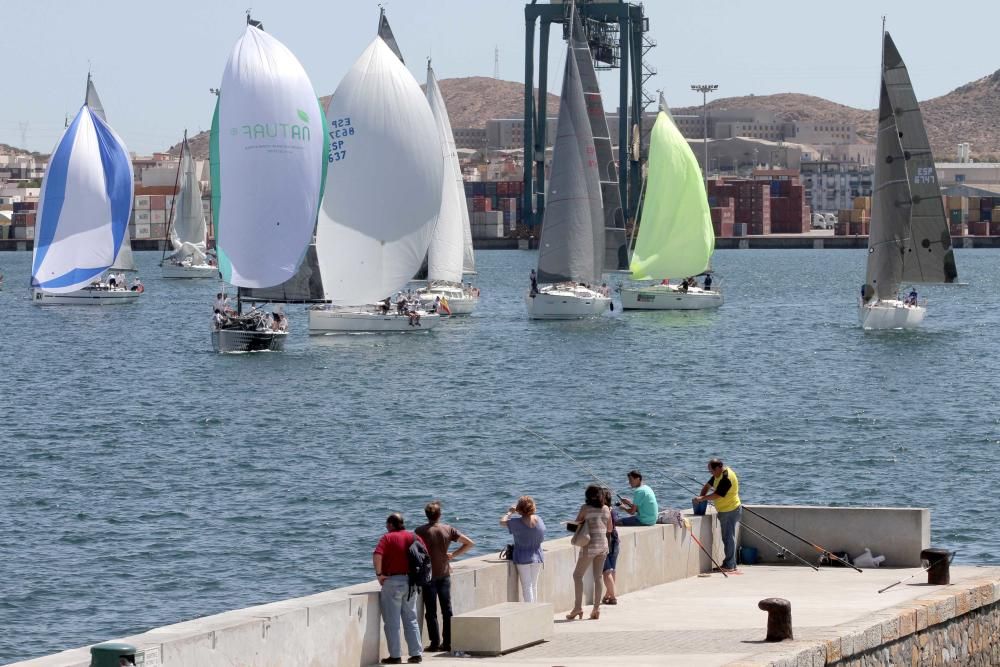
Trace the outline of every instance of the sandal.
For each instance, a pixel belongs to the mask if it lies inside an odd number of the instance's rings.
[[[602,604],[613,605],[617,605],[617,599],[614,597],[609,596],[605,596],[602,600]]]

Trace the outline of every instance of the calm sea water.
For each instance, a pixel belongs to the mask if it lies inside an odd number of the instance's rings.
[[[474,317],[449,321],[427,335],[308,338],[302,309],[291,306],[294,333],[284,354],[221,356],[211,353],[208,315],[218,281],[159,281],[156,253],[137,253],[147,290],[140,305],[108,308],[37,308],[26,299],[29,253],[0,253],[3,370],[0,381],[6,418],[0,431],[5,467],[0,488],[0,663],[34,656],[221,611],[326,590],[371,578],[370,553],[390,511],[402,511],[415,524],[429,498],[442,499],[448,519],[476,540],[478,554],[495,552],[506,542],[497,518],[519,494],[533,494],[551,527],[575,511],[588,478],[559,452],[521,429],[537,429],[615,485],[631,467],[646,471],[662,505],[686,506],[693,492],[665,479],[664,471],[702,476],[706,459],[719,454],[740,473],[744,500],[757,503],[920,506],[932,509],[933,544],[958,549],[961,562],[998,562],[1000,528],[991,516],[1000,430],[997,406],[1000,251],[959,250],[959,271],[969,287],[925,287],[932,309],[921,331],[865,333],[857,325],[854,299],[863,274],[864,251],[719,251],[714,261],[728,302],[718,312],[614,315],[587,322],[537,322],[526,319],[523,296],[535,252],[479,251],[481,306]]]

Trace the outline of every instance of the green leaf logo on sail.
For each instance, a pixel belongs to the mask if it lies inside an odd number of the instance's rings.
[[[308,124],[310,122],[309,117],[307,113],[300,109],[298,109],[297,112],[299,119]]]

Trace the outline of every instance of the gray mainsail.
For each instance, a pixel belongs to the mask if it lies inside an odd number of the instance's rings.
[[[326,302],[319,267],[315,243],[311,243],[308,248],[305,256],[300,263],[297,272],[291,278],[276,286],[267,288],[239,288],[239,296],[242,301],[253,302],[298,303],[317,303]]]
[[[864,292],[866,299],[896,299],[902,282],[928,283],[953,282],[957,279],[957,269],[931,151],[919,108],[907,70],[889,34],[884,33],[873,209],[869,240],[869,252]]]
[[[380,8],[380,14],[377,35],[381,38],[397,57],[401,62],[405,63],[388,21],[385,15],[384,8]]]
[[[107,122],[104,108],[93,83],[89,72],[88,72],[86,93],[85,96],[85,103],[91,110],[94,113],[104,121]]]
[[[600,281],[604,262],[604,220],[595,146],[587,113],[578,65],[571,45],[567,53],[550,178],[540,240],[537,278],[539,283],[557,283],[567,281],[593,283]]]
[[[623,271],[628,269],[628,254],[623,211],[612,144],[591,50],[579,14],[575,13],[572,28],[571,46],[577,62],[596,152],[597,166],[602,198],[605,244],[603,267],[604,271]]]

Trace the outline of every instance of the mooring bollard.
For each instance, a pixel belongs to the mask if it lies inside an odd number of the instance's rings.
[[[951,553],[948,549],[934,548],[928,548],[921,551],[920,558],[928,562],[928,584],[935,585],[946,585],[950,584],[950,565]]]
[[[777,642],[787,639],[793,639],[791,612],[791,606],[788,600],[780,598],[765,598],[758,603],[758,608],[768,613],[766,642]]]

